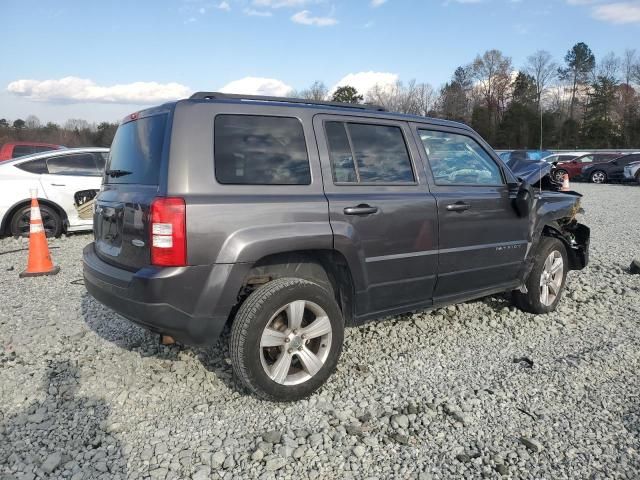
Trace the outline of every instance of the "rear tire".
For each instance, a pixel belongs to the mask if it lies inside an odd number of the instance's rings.
[[[569,173],[567,171],[562,169],[559,169],[554,172],[554,178],[556,182],[562,183],[564,179],[564,175]]]
[[[333,295],[315,283],[297,278],[282,278],[270,282],[255,290],[240,307],[233,323],[230,342],[230,350],[234,374],[244,386],[260,398],[275,401],[295,401],[306,397],[323,385],[336,368],[342,348],[344,333],[343,317]]]
[[[607,183],[607,175],[604,171],[598,170],[595,171],[590,174],[590,181],[593,183],[598,184],[602,184]]]
[[[59,214],[51,207],[47,205],[40,205],[39,207],[45,231],[47,237],[58,237],[62,234],[63,228],[63,223]],[[10,232],[13,237],[28,237],[30,228],[29,224],[30,220],[30,203],[18,209],[11,218],[10,225]]]
[[[536,314],[545,314],[554,311],[561,299],[565,285],[569,266],[565,245],[559,239],[551,237],[543,237],[535,255],[533,267],[525,283],[527,294],[516,290],[512,294],[513,303],[523,311]]]

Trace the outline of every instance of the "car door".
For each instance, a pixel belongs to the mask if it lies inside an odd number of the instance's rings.
[[[518,276],[528,248],[528,219],[519,217],[513,207],[515,188],[510,188],[506,181],[511,175],[490,152],[489,147],[471,132],[461,129],[413,124],[414,131],[431,178],[430,189],[436,199],[438,212],[439,252],[438,277],[433,299],[437,303],[447,303],[456,299],[471,298],[486,292],[511,288],[518,283]]]
[[[624,167],[635,161],[640,160],[640,155],[628,155],[617,159],[611,163],[608,173],[608,179],[612,181],[620,181],[624,180]]]
[[[314,128],[321,159],[325,194],[329,204],[329,215],[336,249],[344,254],[351,266],[356,286],[356,316],[360,318],[376,316],[393,310],[406,309],[430,304],[436,279],[437,257],[437,218],[435,200],[428,190],[424,170],[420,165],[419,154],[406,123],[402,122],[353,116],[317,115],[314,119]]]
[[[75,152],[53,156],[47,159],[47,167],[48,173],[41,175],[41,181],[47,198],[61,206],[66,211],[70,228],[90,226],[93,222],[92,213],[88,207],[82,208],[83,204],[91,200],[100,188],[104,166],[104,158],[102,152]]]

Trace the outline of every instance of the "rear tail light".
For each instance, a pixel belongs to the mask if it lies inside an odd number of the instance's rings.
[[[158,197],[152,202],[150,214],[151,220],[151,264],[158,266],[186,266],[186,208],[184,199],[176,197]]]

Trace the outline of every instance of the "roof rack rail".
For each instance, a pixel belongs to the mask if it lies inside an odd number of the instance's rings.
[[[343,108],[349,108],[363,110],[387,111],[384,107],[376,105],[366,104],[355,104],[338,102],[310,100],[297,98],[251,95],[231,94],[216,92],[196,92],[189,98],[193,100],[238,100],[264,102],[288,103],[314,105],[329,106]]]

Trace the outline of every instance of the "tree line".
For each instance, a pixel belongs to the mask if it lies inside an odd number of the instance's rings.
[[[459,121],[469,125],[477,131],[495,148],[587,149],[592,148],[640,148],[640,55],[634,50],[627,50],[620,56],[610,53],[598,60],[588,45],[580,42],[568,50],[562,61],[557,62],[548,51],[541,50],[531,54],[519,68],[514,67],[512,59],[499,50],[488,50],[469,63],[457,67],[449,81],[439,88],[415,80],[375,86],[367,92],[359,92],[352,86],[341,86],[332,94],[322,81],[316,81],[308,88],[289,95],[316,101],[332,100],[340,102],[377,104],[390,111]],[[71,119],[61,126],[51,122],[44,125],[32,115],[23,120],[19,118],[11,123],[5,119],[0,119],[0,143],[18,140],[31,140],[73,146],[109,146],[118,124],[105,122],[95,125],[79,119]]]
[[[589,46],[581,42],[570,48],[560,64],[544,49],[533,53],[519,69],[515,69],[511,58],[498,50],[489,50],[478,56],[471,62],[457,68],[448,82],[437,90],[427,83],[419,83],[414,80],[407,83],[398,82],[394,85],[378,85],[363,95],[350,86],[342,86],[331,96],[323,83],[318,81],[309,88],[298,93],[303,98],[377,104],[391,111],[459,121],[469,125],[477,131],[494,147],[510,149],[521,148],[573,149],[580,148],[640,148],[640,55],[634,50],[626,50],[621,57],[611,52],[597,61]]]
[[[17,119],[12,122],[4,118],[0,118],[0,145],[7,142],[26,141],[41,142],[62,145],[69,147],[97,146],[106,147],[110,146],[118,126],[117,123],[104,122],[91,124],[85,120],[79,119],[70,119],[62,125],[52,122],[42,123],[35,115],[30,115],[24,119]]]

